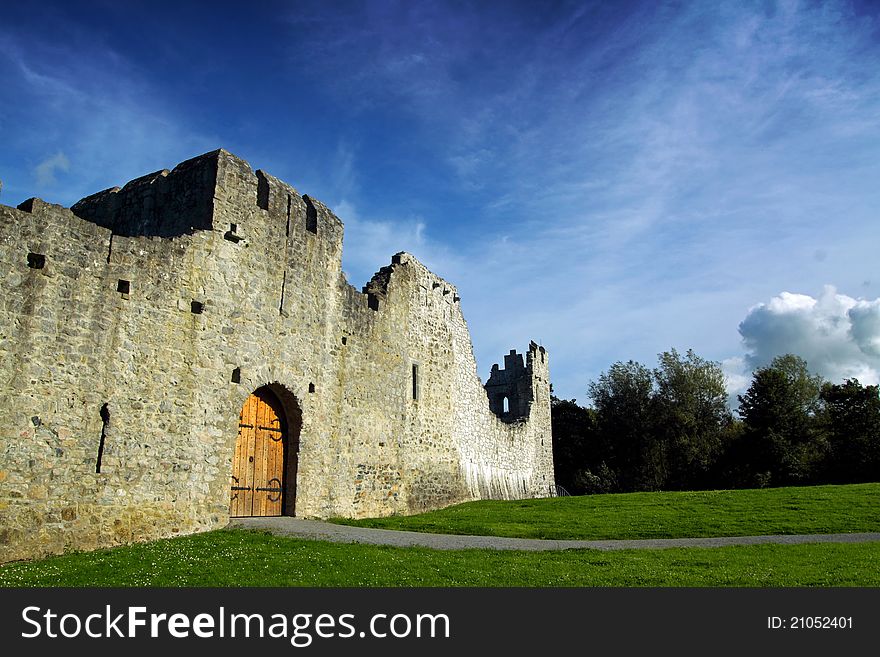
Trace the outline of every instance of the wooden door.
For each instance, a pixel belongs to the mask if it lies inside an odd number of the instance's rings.
[[[270,391],[261,388],[246,400],[240,416],[239,431],[234,454],[231,488],[230,516],[278,516],[282,514],[284,486],[284,451],[285,435],[282,419],[283,412],[277,399]]]

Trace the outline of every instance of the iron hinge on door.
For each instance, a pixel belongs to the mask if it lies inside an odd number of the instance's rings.
[[[283,493],[283,489],[281,487],[281,481],[277,478],[273,478],[266,482],[270,484],[277,483],[277,487],[258,487],[255,489],[257,492],[278,493],[279,495],[273,499],[272,495],[268,496],[269,501],[274,502],[280,500],[281,496],[280,494]]]
[[[248,491],[252,490],[252,486],[244,486],[232,485],[231,490],[235,491],[239,491],[243,490]],[[232,479],[237,483],[241,480],[233,475],[232,474]]]

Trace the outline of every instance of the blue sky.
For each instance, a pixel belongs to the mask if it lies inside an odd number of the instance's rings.
[[[778,354],[794,350],[828,378],[880,383],[880,216],[880,6],[846,2],[333,2],[175,3],[170,2],[5,3],[0,30],[0,201],[13,206],[33,195],[69,206],[80,197],[221,146],[331,205],[346,225],[344,269],[358,288],[397,251],[408,250],[459,287],[482,378],[511,347],[521,350],[534,338],[550,350],[553,385],[560,396],[585,401],[587,384],[615,361],[634,359],[653,367],[659,352],[675,347],[723,363],[732,394],[748,383],[748,372]]]

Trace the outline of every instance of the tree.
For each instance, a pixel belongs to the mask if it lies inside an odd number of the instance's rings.
[[[662,469],[665,473],[664,488],[679,489],[704,488],[712,484],[709,474],[721,454],[723,435],[733,417],[727,406],[727,395],[723,372],[719,364],[702,359],[689,349],[683,358],[676,349],[659,354],[659,366],[653,373],[656,385],[654,419],[654,431],[663,459]]]
[[[551,415],[553,443],[554,464],[556,483],[572,493],[598,492],[594,486],[585,487],[581,480],[584,471],[588,471],[598,458],[601,463],[601,448],[597,445],[595,427],[595,411],[580,406],[573,400],[559,399],[551,395]]]
[[[750,485],[784,485],[809,482],[818,470],[825,455],[826,443],[816,416],[821,408],[820,392],[822,385],[822,377],[810,375],[806,361],[796,356],[789,354],[774,359],[769,366],[755,371],[751,385],[744,395],[739,396],[739,413],[745,425],[744,448],[743,458],[747,461],[747,468],[755,478]]]
[[[615,476],[620,490],[655,490],[661,487],[663,474],[656,470],[656,443],[652,433],[654,408],[652,398],[654,385],[651,371],[638,362],[615,363],[594,382],[589,384],[589,395],[596,413],[596,427],[598,442],[607,454],[606,465]]]
[[[828,474],[831,480],[838,483],[880,481],[880,397],[877,386],[862,386],[857,379],[851,379],[840,385],[825,384],[820,394],[824,402],[829,444]]]
[[[709,474],[710,479],[716,488],[735,488],[752,487],[756,485],[755,477],[749,468],[749,461],[747,454],[744,423],[736,418],[731,418],[730,422],[724,429],[721,436],[721,445],[719,455]]]

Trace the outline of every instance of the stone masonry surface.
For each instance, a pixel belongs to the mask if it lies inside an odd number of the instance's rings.
[[[316,518],[409,514],[473,499],[510,499],[551,495],[554,490],[550,423],[549,362],[544,348],[532,343],[524,357],[512,351],[483,388],[457,290],[406,253],[399,253],[360,292],[347,283],[341,269],[343,225],[323,204],[221,149],[81,200],[69,209],[32,198],[14,209],[0,204],[0,562],[74,550],[88,549],[218,528],[229,521],[230,484],[241,409],[251,393],[267,385],[284,408],[290,464],[286,470],[284,514]]]

